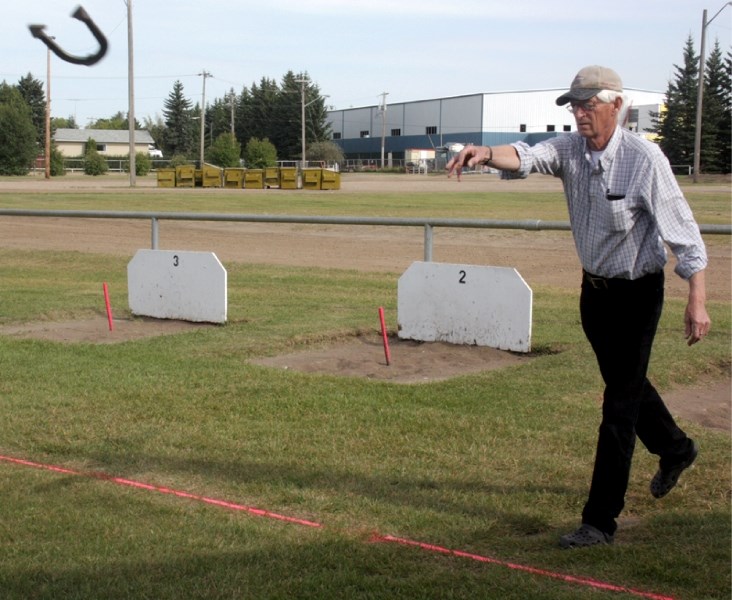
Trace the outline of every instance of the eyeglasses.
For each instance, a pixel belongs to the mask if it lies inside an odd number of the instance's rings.
[[[597,102],[593,103],[589,101],[583,102],[572,102],[566,107],[569,112],[575,114],[581,109],[583,112],[588,113],[593,112],[600,103]]]

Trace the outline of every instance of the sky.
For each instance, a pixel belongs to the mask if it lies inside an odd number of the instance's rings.
[[[206,104],[268,78],[280,82],[287,72],[306,73],[332,110],[377,105],[385,92],[387,104],[478,93],[524,90],[567,88],[576,72],[585,65],[602,64],[618,71],[626,87],[663,92],[675,76],[674,65],[683,65],[683,50],[690,35],[699,54],[704,8],[708,21],[706,57],[717,40],[726,54],[732,39],[732,7],[720,0],[464,0],[457,2],[426,0],[204,0],[83,0],[82,6],[108,38],[110,48],[102,61],[90,67],[71,64],[51,55],[51,116],[74,117],[80,127],[128,110],[128,46],[127,1],[132,3],[134,111],[137,122],[162,118],[163,105],[178,80],[193,105],[201,102],[206,71]],[[29,73],[46,86],[47,48],[29,33],[29,24],[46,25],[45,32],[71,55],[84,56],[95,53],[99,45],[83,23],[71,17],[78,2],[62,0],[28,0],[24,3],[5,0],[0,28],[0,79],[12,85]]]

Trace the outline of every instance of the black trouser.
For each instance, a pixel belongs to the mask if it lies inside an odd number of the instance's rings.
[[[580,312],[584,331],[595,353],[605,385],[603,405],[592,481],[588,499],[582,514],[582,521],[610,534],[615,532],[617,518],[624,505],[636,435],[650,452],[672,463],[688,453],[691,442],[677,425],[657,392],[646,377],[653,343],[664,300],[664,274],[660,272],[636,280],[604,279],[584,274],[580,302]]]

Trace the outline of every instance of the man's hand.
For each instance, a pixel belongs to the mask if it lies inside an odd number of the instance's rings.
[[[460,153],[455,156],[447,163],[446,168],[448,177],[452,176],[453,172],[456,173],[458,181],[460,181],[463,168],[471,168],[480,163],[489,157],[491,152],[490,148],[485,146],[480,146],[466,145]]]
[[[689,346],[695,344],[708,334],[711,326],[711,321],[705,307],[705,284],[704,271],[699,271],[693,275],[689,280],[689,300],[686,308],[684,317],[685,325],[685,336]]]
[[[699,305],[695,305],[690,302],[687,306],[685,313],[685,335],[689,346],[694,344],[703,339],[709,332],[711,325],[711,321],[703,304]]]
[[[490,166],[496,169],[504,171],[517,171],[520,167],[520,160],[516,150],[512,145],[486,146],[481,146],[467,145],[455,156],[447,163],[446,168],[449,178],[455,172],[459,181],[463,169],[475,167],[476,165],[489,163]]]

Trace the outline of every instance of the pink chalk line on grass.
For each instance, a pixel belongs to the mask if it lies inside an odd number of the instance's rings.
[[[536,575],[560,580],[566,582],[585,586],[596,589],[624,593],[652,600],[675,600],[671,597],[654,593],[645,592],[592,579],[573,576],[554,572],[525,565],[514,563],[463,551],[455,550],[435,545],[387,535],[376,535],[370,541],[375,542],[385,542],[394,543],[405,546],[409,546],[436,553],[448,555],[500,566]]]
[[[60,467],[4,456],[0,456],[0,460],[7,462],[29,467],[71,475],[108,481],[119,485],[157,492],[221,507],[254,515],[300,525],[318,528],[323,526],[313,521],[287,516],[261,509],[226,501],[215,499],[169,488],[149,484],[96,472],[82,472]]]
[[[7,456],[0,455],[0,461],[17,465],[64,474],[101,480],[124,486],[178,497],[262,517],[314,528],[323,528],[322,524],[308,520],[284,515],[261,509],[232,502],[216,499],[166,487],[154,485],[97,472],[84,472]],[[546,577],[594,589],[623,593],[651,600],[675,600],[673,597],[649,592],[645,592],[588,578],[573,576],[471,553],[389,535],[375,534],[369,541],[376,543],[391,543],[445,555],[468,559],[483,563],[495,565],[538,576]]]

